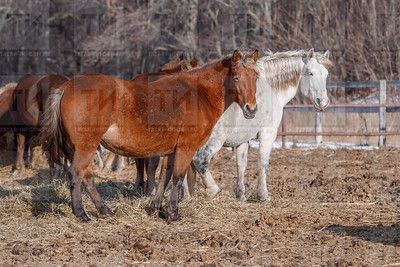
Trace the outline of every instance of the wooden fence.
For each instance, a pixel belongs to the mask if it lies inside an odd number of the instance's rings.
[[[336,112],[359,113],[379,113],[379,129],[375,132],[358,133],[354,132],[324,132],[321,117],[321,113],[314,111],[313,105],[289,105],[285,106],[282,119],[281,130],[278,135],[282,136],[282,145],[284,148],[286,141],[286,136],[314,136],[317,144],[321,144],[323,136],[379,136],[378,146],[384,146],[386,142],[386,136],[393,135],[400,135],[400,129],[396,131],[387,131],[387,112],[400,112],[400,103],[393,105],[387,104],[387,99],[386,94],[387,90],[387,86],[400,86],[400,81],[390,81],[382,80],[378,81],[346,82],[333,82],[327,84],[327,89],[342,88],[355,88],[362,89],[379,88],[379,104],[332,104],[323,112]],[[285,112],[314,112],[315,114],[315,123],[314,132],[287,132],[285,122]]]

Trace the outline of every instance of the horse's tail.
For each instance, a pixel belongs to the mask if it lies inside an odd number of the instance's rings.
[[[61,115],[60,110],[60,106],[64,91],[60,89],[56,89],[50,94],[46,104],[44,115],[42,123],[42,129],[40,133],[40,140],[43,145],[43,150],[48,155],[49,161],[63,166],[63,161],[66,159],[72,162],[73,154],[74,150],[72,145],[66,132],[63,124]]]

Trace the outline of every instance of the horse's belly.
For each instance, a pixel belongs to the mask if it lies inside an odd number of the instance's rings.
[[[224,143],[224,146],[227,147],[235,147],[240,145],[256,137],[258,131],[254,129],[243,129],[240,131],[232,131]]]
[[[120,155],[135,157],[147,157],[165,155],[173,152],[176,144],[177,134],[173,131],[167,134],[162,132],[141,130],[141,131],[130,129],[124,129],[113,124],[102,137],[102,145],[111,151]]]

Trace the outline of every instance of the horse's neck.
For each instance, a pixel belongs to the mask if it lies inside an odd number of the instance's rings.
[[[193,79],[196,79],[197,81],[199,93],[203,93],[207,98],[212,106],[218,109],[222,109],[222,111],[228,107],[234,100],[225,85],[226,76],[228,75],[229,71],[229,67],[224,65],[221,60],[219,61],[205,66],[197,70],[186,73]]]
[[[288,63],[284,59],[278,60],[280,61],[273,63],[275,64],[273,73],[269,73],[268,66],[264,65],[266,69],[266,77],[267,83],[271,86],[273,95],[276,101],[284,107],[290,100],[294,98],[296,94],[299,86],[304,64],[300,57],[293,61],[291,66],[284,66]],[[269,64],[267,60],[264,64]]]
[[[298,85],[296,86],[289,86],[284,90],[281,91],[273,90],[273,93],[282,106],[282,107],[286,105],[288,102],[294,98],[297,92],[299,86]]]

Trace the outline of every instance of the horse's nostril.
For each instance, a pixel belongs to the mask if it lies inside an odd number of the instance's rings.
[[[316,98],[316,100],[315,100],[317,105],[321,105],[322,100],[320,99],[322,98]]]
[[[246,112],[251,113],[255,113],[257,110],[257,106],[256,104],[254,108],[251,108],[249,104],[245,104],[244,108]]]

